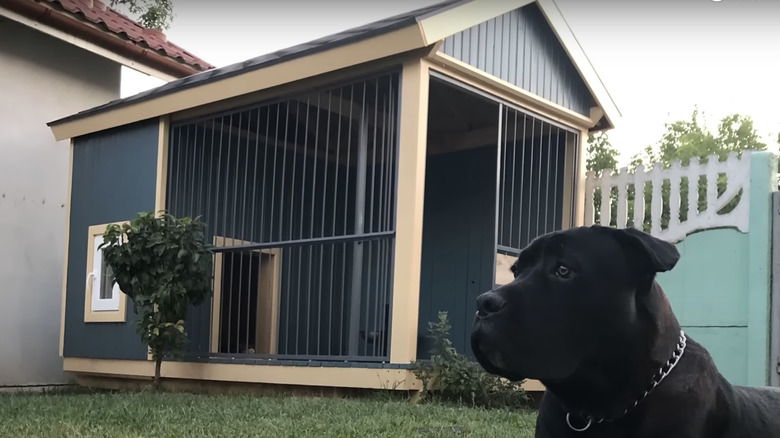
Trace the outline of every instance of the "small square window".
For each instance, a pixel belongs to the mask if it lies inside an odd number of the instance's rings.
[[[113,274],[103,258],[103,252],[100,246],[103,241],[103,235],[108,225],[98,225],[89,227],[89,238],[87,260],[87,276],[85,292],[85,322],[124,322],[126,318],[125,311],[126,296],[121,291],[118,284],[113,284]]]

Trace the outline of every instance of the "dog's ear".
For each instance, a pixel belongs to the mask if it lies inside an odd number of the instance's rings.
[[[634,228],[626,228],[624,229],[613,229],[619,241],[637,257],[644,259],[647,263],[642,265],[647,267],[654,273],[670,271],[676,265],[680,258],[680,255],[675,245]]]

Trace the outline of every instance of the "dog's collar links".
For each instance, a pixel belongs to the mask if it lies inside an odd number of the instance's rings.
[[[681,330],[678,342],[671,356],[663,366],[655,373],[643,394],[634,401],[633,404],[626,408],[622,414],[617,417],[609,419],[603,417],[597,418],[590,415],[581,415],[580,417],[586,424],[580,428],[573,426],[570,419],[570,413],[566,413],[566,422],[568,427],[575,432],[582,432],[590,428],[591,424],[601,424],[599,423],[614,421],[624,416],[650,394],[651,391],[663,381],[665,377],[669,375],[684,353],[687,342],[687,338],[683,330]]]

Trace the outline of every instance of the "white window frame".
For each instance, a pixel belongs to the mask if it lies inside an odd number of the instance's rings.
[[[118,284],[114,284],[111,289],[112,293],[110,298],[100,298],[102,284],[103,254],[99,248],[103,241],[103,235],[109,224],[90,226],[88,230],[88,248],[85,287],[85,309],[84,318],[85,322],[126,322],[126,296],[121,290]]]
[[[103,257],[102,250],[98,248],[102,243],[102,234],[91,236],[93,240],[93,255],[92,272],[89,273],[87,279],[88,285],[88,289],[91,295],[92,306],[91,308],[93,312],[113,311],[119,311],[119,297],[121,292],[118,284],[114,284],[111,290],[111,297],[106,299],[99,297],[103,288],[102,280],[104,279],[102,270],[103,268]]]

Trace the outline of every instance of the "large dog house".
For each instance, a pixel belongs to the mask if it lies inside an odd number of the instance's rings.
[[[148,377],[153,371],[146,349],[135,336],[132,307],[120,290],[106,286],[96,245],[107,224],[131,220],[138,211],[167,210],[177,216],[202,216],[208,224],[208,238],[215,244],[213,300],[191,310],[186,325],[191,340],[184,359],[164,362],[163,376],[170,379],[362,388],[414,389],[419,386],[409,369],[410,361],[427,357],[426,329],[440,310],[449,313],[456,348],[471,355],[467,340],[477,294],[505,280],[512,257],[534,236],[583,222],[583,149],[588,131],[611,129],[619,113],[552,0],[449,1],[233,65],[198,74],[49,123],[56,139],[71,139],[72,160],[61,347],[65,370],[79,377],[129,378]]]

